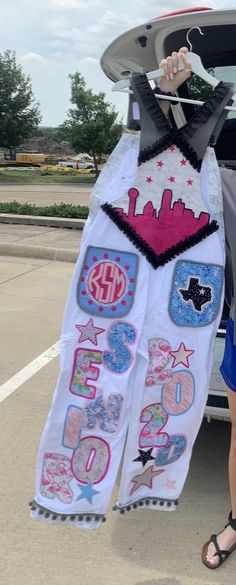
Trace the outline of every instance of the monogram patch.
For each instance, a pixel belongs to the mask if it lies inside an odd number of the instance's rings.
[[[80,307],[88,314],[109,318],[123,317],[128,314],[133,304],[136,287],[138,268],[138,256],[132,253],[122,252],[114,250],[89,246],[85,256],[77,288],[77,301]]]

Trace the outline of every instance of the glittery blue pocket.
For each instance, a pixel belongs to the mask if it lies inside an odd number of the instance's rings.
[[[189,261],[178,261],[176,264],[169,304],[169,312],[171,320],[178,326],[195,327],[206,326],[214,321],[219,311],[221,298],[223,278],[223,267],[218,265],[201,263]]]

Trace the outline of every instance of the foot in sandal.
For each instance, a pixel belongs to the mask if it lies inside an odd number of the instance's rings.
[[[202,553],[202,560],[205,565],[209,568],[214,569],[219,567],[228,557],[236,548],[236,519],[232,519],[232,515],[230,513],[229,517],[229,521],[224,530],[218,535],[212,535],[209,541],[203,546]]]

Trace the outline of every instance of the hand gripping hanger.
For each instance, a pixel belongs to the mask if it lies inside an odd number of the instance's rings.
[[[208,83],[213,87],[215,87],[219,84],[219,80],[207,72],[203,65],[201,60],[198,54],[192,52],[192,45],[189,39],[189,36],[192,30],[195,29],[199,30],[200,34],[204,35],[200,27],[196,26],[191,28],[187,33],[186,38],[190,48],[188,55],[188,59],[191,63],[191,71],[197,75],[202,79]],[[129,93],[133,93],[131,89],[129,89],[130,86],[129,79],[116,82],[112,87],[112,91],[117,91]],[[184,98],[177,96],[168,96],[168,101],[176,101],[185,103],[189,103],[199,105],[203,105],[204,102],[196,100]],[[161,68],[158,69],[151,71],[146,74],[148,80],[153,80],[163,76],[165,71]],[[226,106],[225,110],[236,111],[236,107],[230,106]],[[159,94],[154,95],[159,99],[165,99],[166,101],[166,96]],[[234,94],[231,99],[236,102],[236,94]],[[185,68],[184,63],[183,66],[179,67],[179,71]]]

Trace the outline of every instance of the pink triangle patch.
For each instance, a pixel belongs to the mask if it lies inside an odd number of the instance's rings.
[[[139,191],[135,187],[128,190],[129,200],[129,206],[127,212],[120,208],[106,204],[102,206],[103,210],[107,213],[116,224],[127,236],[144,254],[154,267],[164,264],[180,253],[194,245],[218,229],[216,221],[210,222],[210,215],[205,212],[201,212],[199,216],[195,217],[194,212],[190,209],[186,207],[184,202],[180,198],[172,204],[173,192],[169,189],[164,189],[160,208],[157,212],[151,201],[147,202],[144,207],[142,213],[136,213],[136,206],[139,195]],[[149,258],[153,257],[153,261]]]

